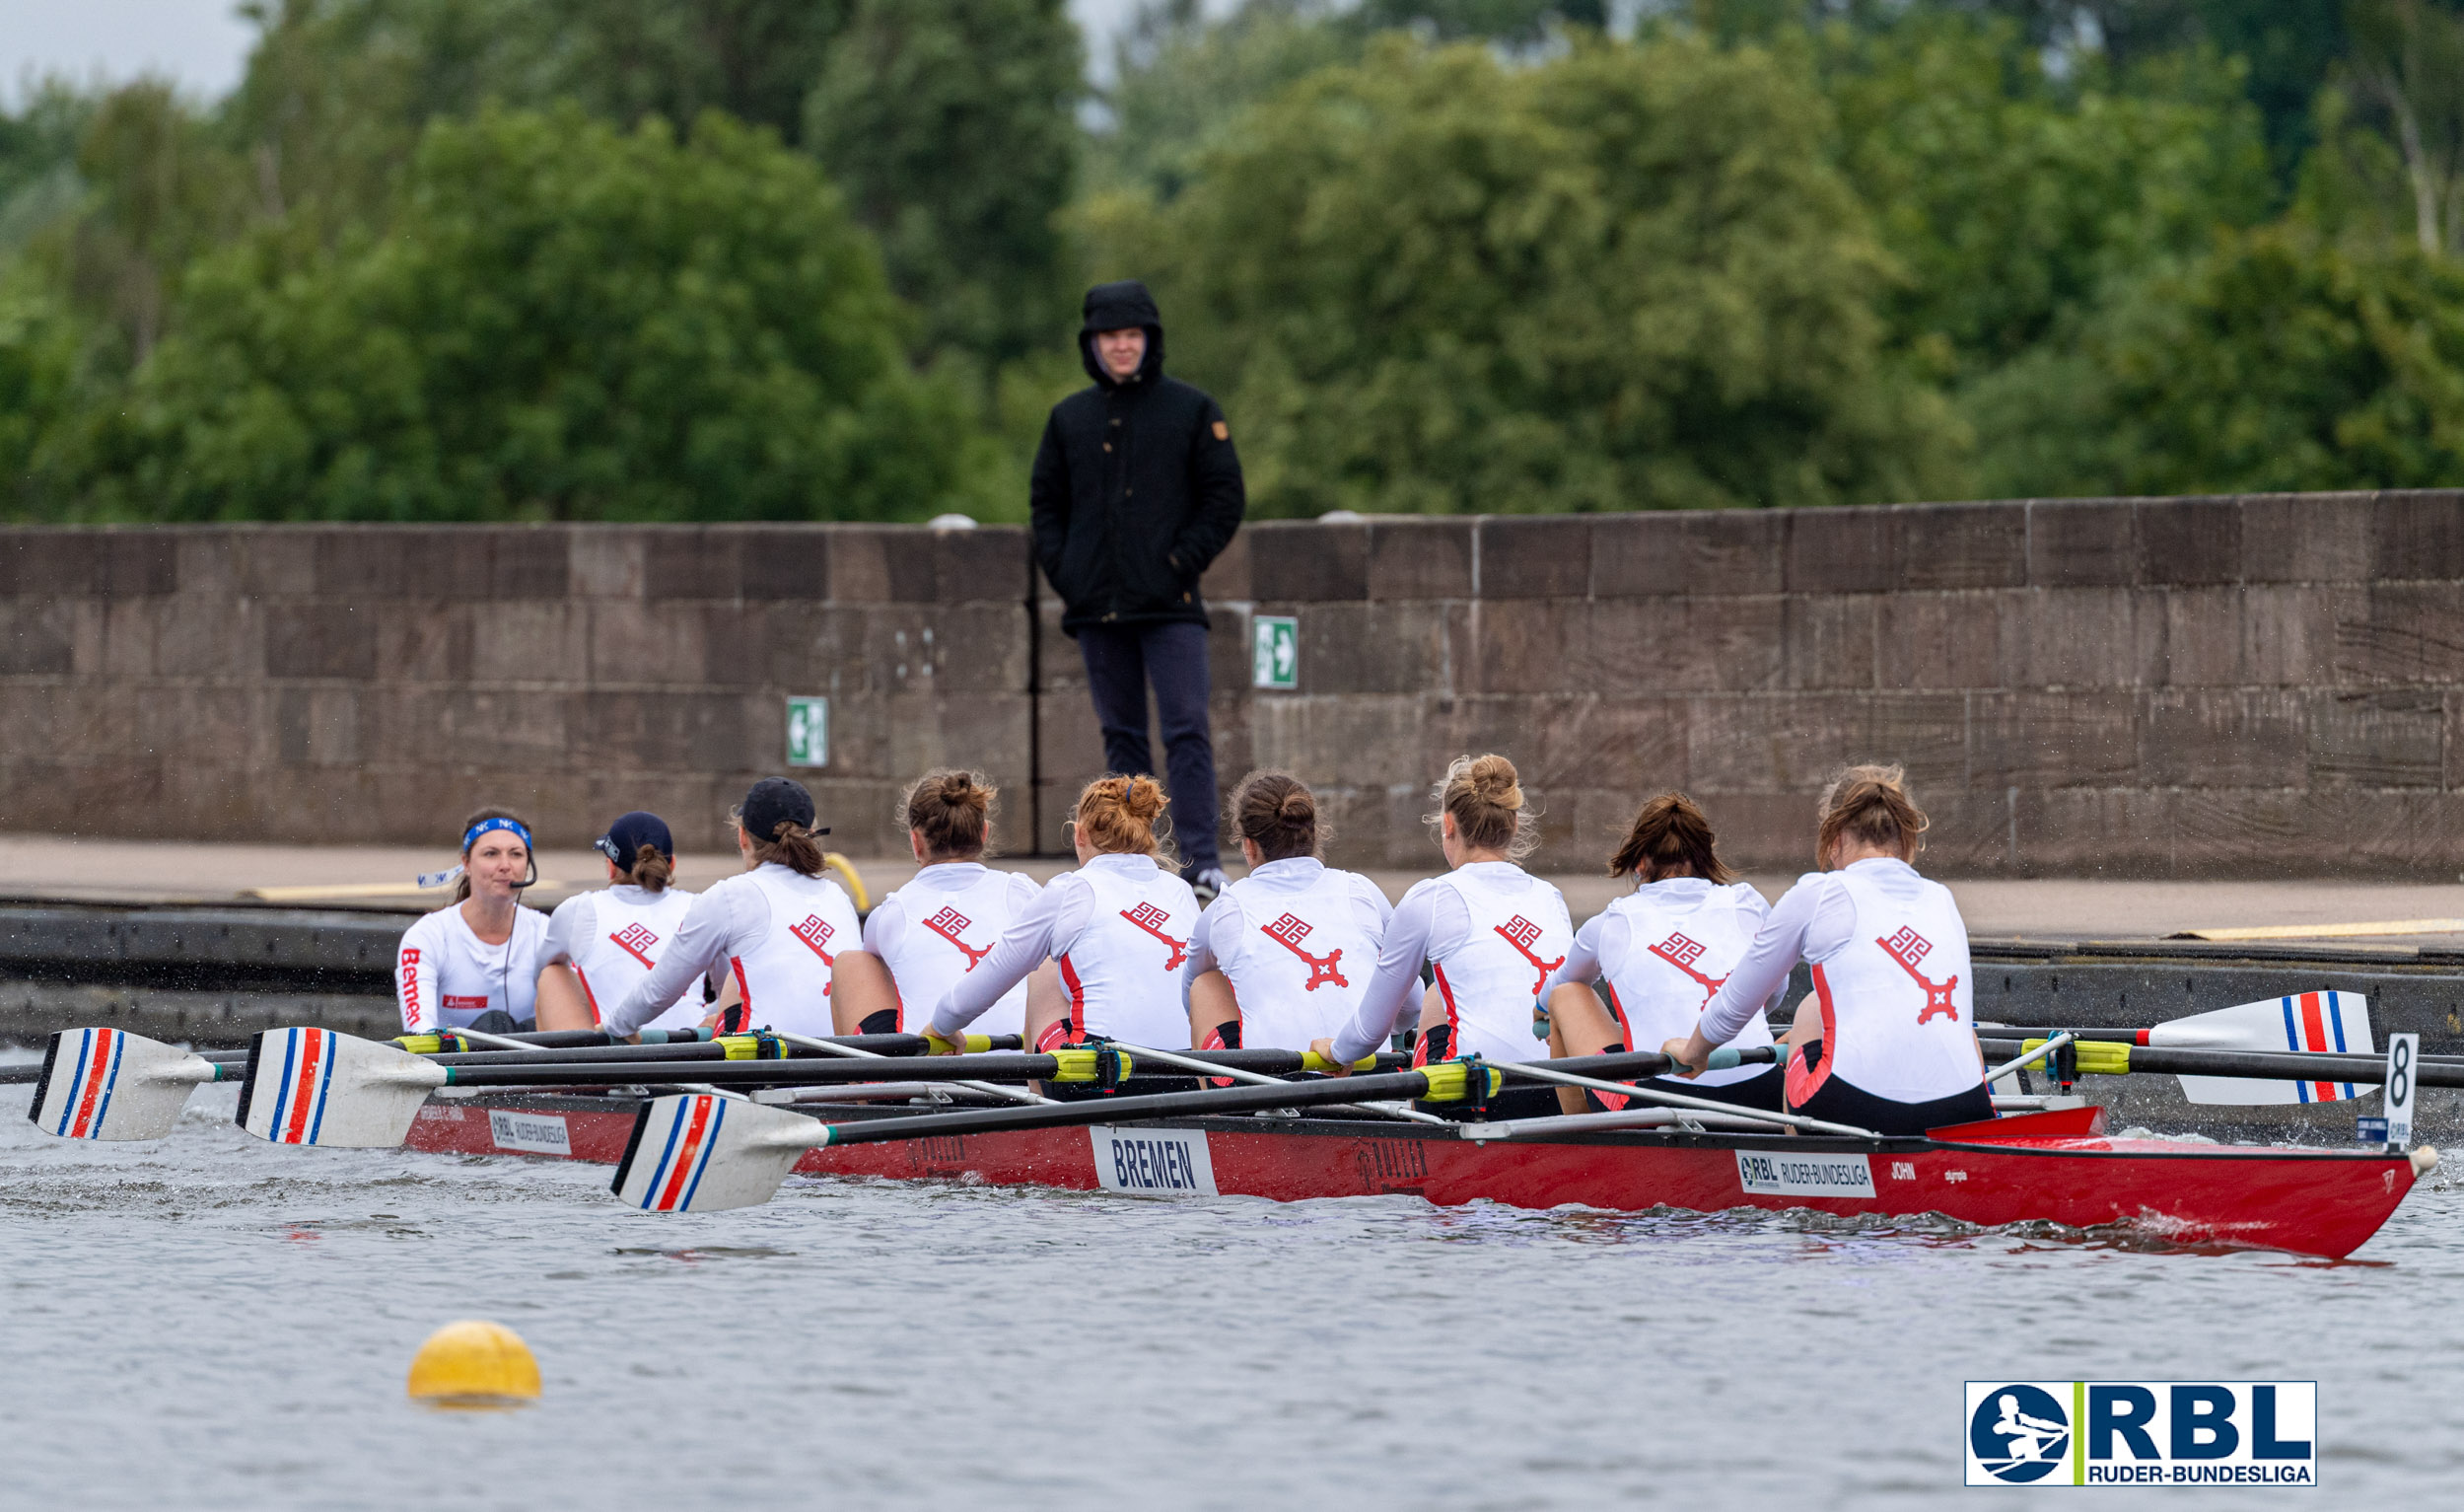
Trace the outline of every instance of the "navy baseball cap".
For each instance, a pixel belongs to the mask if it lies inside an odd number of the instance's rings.
[[[783,822],[792,822],[815,834],[826,834],[827,828],[813,828],[816,811],[809,790],[794,780],[781,777],[768,777],[754,783],[736,812],[737,820],[756,842],[768,842],[776,838],[776,828]]]
[[[652,846],[671,863],[674,857],[671,834],[666,823],[656,815],[645,811],[633,811],[620,816],[603,835],[593,842],[594,847],[621,869],[630,870],[644,844]]]

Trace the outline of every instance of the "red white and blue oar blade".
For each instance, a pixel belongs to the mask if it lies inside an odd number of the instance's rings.
[[[171,1133],[194,1086],[217,1079],[217,1067],[191,1052],[114,1029],[77,1029],[52,1034],[29,1116],[44,1132],[63,1138],[121,1141],[160,1139]]]
[[[2317,991],[2253,1002],[2156,1025],[2147,1031],[2146,1044],[2161,1047],[2346,1054],[2375,1054],[2366,997],[2353,992]],[[2371,1088],[2346,1082],[2300,1082],[2183,1076],[2179,1078],[2186,1099],[2193,1104],[2217,1106],[2292,1105],[2350,1100]]]
[[[237,1122],[249,1133],[278,1144],[347,1148],[388,1148],[401,1146],[430,1091],[448,1083],[448,1070],[423,1057],[384,1044],[321,1029],[296,1028],[262,1032],[252,1040],[242,1089]]]
[[[815,1118],[741,1100],[693,1093],[661,1097],[645,1103],[610,1188],[620,1201],[639,1210],[661,1212],[711,1211],[761,1204],[771,1198],[804,1151],[823,1143],[825,1127]]]

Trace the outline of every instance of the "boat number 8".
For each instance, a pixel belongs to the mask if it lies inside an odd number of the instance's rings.
[[[2390,1106],[2403,1107],[2411,1101],[2412,1090],[2410,1084],[2413,1053],[2413,1046],[2409,1042],[2399,1039],[2392,1047],[2386,1091],[2386,1101]]]

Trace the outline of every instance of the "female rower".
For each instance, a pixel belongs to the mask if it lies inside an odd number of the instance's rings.
[[[822,875],[825,864],[812,799],[803,784],[773,776],[754,783],[735,814],[737,843],[749,868],[693,899],[666,955],[604,1018],[603,1029],[620,1039],[634,1036],[688,991],[696,978],[725,963],[740,999],[715,1017],[726,1032],[763,1026],[817,1038],[834,1033],[830,1009],[831,970],[837,954],[856,945],[861,930],[852,902],[838,885]]]
[[[908,1003],[927,1013],[952,985],[981,967],[1001,934],[1040,891],[1030,877],[985,867],[996,790],[980,773],[938,769],[915,781],[901,798],[898,812],[921,869],[909,883],[880,900],[865,918],[862,949],[840,953],[833,973],[833,1014],[840,1034],[900,1032]],[[973,1028],[982,1034],[1022,1034],[1027,990],[1022,980],[1002,994]]]
[[[669,828],[656,815],[636,810],[619,817],[593,845],[603,855],[609,887],[567,898],[551,914],[538,989],[538,1027],[542,1030],[587,1030],[600,1025],[602,1004],[618,1002],[653,970],[673,941],[693,896],[672,888],[674,848]],[[651,1021],[651,1028],[691,1028],[702,1016],[700,993],[689,988]]]
[[[1735,1040],[1801,959],[1811,964],[1816,1013],[1799,1008],[1792,1032],[1785,1097],[1795,1112],[1888,1134],[1906,1134],[1994,1116],[1973,1026],[1971,973],[1965,925],[1948,891],[1912,868],[1928,821],[1906,794],[1901,767],[1865,765],[1848,768],[1831,784],[1819,807],[1817,864],[1783,899],[1688,1037],[1667,1040],[1664,1051],[1688,1066],[1702,1067],[1712,1047]]]
[[[1398,1016],[1413,1000],[1422,1004],[1416,1064],[1475,1053],[1492,1060],[1514,1062],[1543,1058],[1547,1049],[1533,1030],[1541,989],[1571,951],[1573,930],[1560,890],[1526,873],[1517,862],[1537,843],[1523,812],[1525,802],[1514,764],[1501,755],[1455,757],[1436,791],[1441,812],[1433,817],[1450,873],[1415,884],[1398,906],[1384,936],[1375,972],[1357,1013],[1338,1035],[1314,1042],[1312,1048],[1342,1068],[1383,1047]],[[1424,960],[1434,968],[1435,985],[1424,994],[1417,992]]]
[[[1187,1032],[1178,1004],[1178,985],[1198,908],[1191,887],[1159,861],[1163,849],[1156,828],[1168,801],[1151,776],[1107,776],[1087,784],[1074,811],[1072,836],[1081,867],[1056,877],[1012,920],[979,970],[962,975],[942,997],[929,1019],[930,1033],[952,1044],[1020,981],[1029,981],[1024,1031],[1038,1050],[1082,1043],[1089,1035],[1168,1049]]]
[[[1586,1055],[1657,1046],[1667,1038],[1687,1035],[1770,915],[1770,906],[1752,886],[1737,882],[1716,853],[1716,837],[1704,813],[1683,794],[1666,793],[1644,804],[1608,867],[1608,876],[1633,879],[1637,889],[1583,924],[1547,994],[1552,1055]],[[1707,1072],[1696,1082],[1654,1079],[1673,1092],[1777,1112],[1782,1106],[1783,1067],[1772,1064]],[[1620,1107],[1629,1100],[1563,1087],[1557,1095],[1564,1112],[1579,1113],[1590,1106]],[[1757,1007],[1734,1042],[1741,1047],[1773,1044],[1763,1007]],[[1602,981],[1607,1003],[1589,984]]]
[[[460,874],[453,904],[425,915],[406,929],[398,948],[394,982],[405,1032],[424,1035],[446,1028],[474,1028],[500,1034],[530,1028],[548,922],[547,915],[520,905],[519,893],[536,881],[529,827],[508,810],[487,807],[468,817],[462,829]]]
[[[1392,909],[1375,884],[1354,873],[1329,868],[1317,857],[1322,836],[1312,793],[1290,773],[1269,770],[1250,773],[1235,789],[1227,808],[1251,873],[1228,886],[1200,917],[1191,939],[1182,982],[1192,1045],[1200,1048],[1254,1047],[1305,1048],[1315,1040],[1341,1032],[1366,993]]]

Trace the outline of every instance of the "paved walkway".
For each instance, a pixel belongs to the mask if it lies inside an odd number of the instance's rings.
[[[0,897],[126,903],[278,901],[307,906],[419,907],[443,901],[443,889],[422,894],[411,885],[418,873],[450,867],[455,857],[437,849],[398,847],[325,847],[162,841],[82,840],[36,835],[0,835]],[[2464,918],[2464,884],[2358,883],[2335,881],[2138,882],[2053,879],[1964,881],[1951,884],[1974,934],[2109,939],[2159,937],[2179,931],[2215,927],[2324,926],[2379,921]],[[570,892],[603,885],[604,863],[591,851],[548,851],[539,858],[542,881],[531,900],[547,906]],[[1578,921],[1597,911],[1622,889],[1603,877],[1558,877]],[[679,860],[679,885],[697,890],[739,868],[734,855],[688,854]],[[869,891],[877,898],[907,880],[915,864],[901,858],[854,861]],[[1059,859],[1002,862],[1042,879],[1065,868]],[[1418,875],[1397,871],[1371,874],[1397,899]],[[2464,935],[2386,937],[2385,944],[2452,943]],[[1775,899],[1793,878],[1757,875],[1755,884]]]

